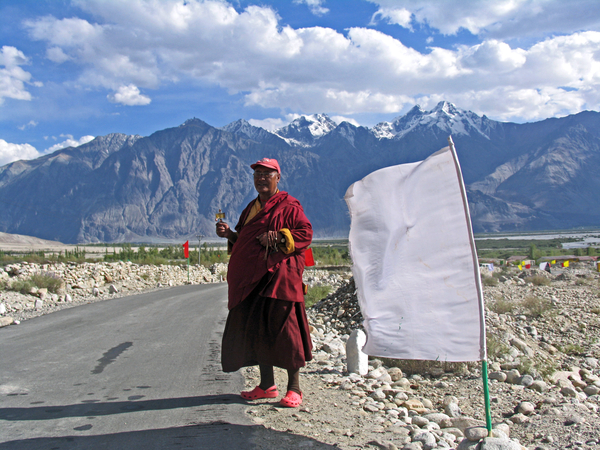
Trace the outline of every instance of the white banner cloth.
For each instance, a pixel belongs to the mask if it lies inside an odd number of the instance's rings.
[[[351,215],[350,250],[353,262],[353,273],[367,337],[364,353],[374,356],[402,359],[435,360],[454,362],[485,360],[485,327],[482,290],[478,263],[462,176],[453,146],[440,150],[423,161],[384,168],[374,172],[349,187],[345,197]]]

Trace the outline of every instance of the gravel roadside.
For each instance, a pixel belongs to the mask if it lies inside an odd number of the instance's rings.
[[[481,374],[478,364],[443,364],[370,359],[370,373],[363,377],[346,373],[345,343],[351,330],[360,328],[361,319],[351,275],[313,270],[310,284],[333,284],[335,291],[308,311],[315,347],[314,358],[302,371],[301,383],[305,398],[303,405],[296,409],[281,408],[272,400],[250,402],[247,411],[254,422],[267,428],[306,438],[305,446],[313,448],[334,446],[344,449],[369,448],[399,449],[475,448],[478,438],[463,439],[472,426],[483,424],[484,414]],[[484,288],[490,371],[490,389],[493,422],[499,431],[513,439],[504,441],[530,449],[600,449],[600,290],[600,276],[589,268],[573,268],[551,275],[537,271],[507,272]],[[157,289],[156,283],[146,287],[135,283],[128,281],[119,286],[119,293],[109,293],[106,278],[96,282],[97,296],[89,285],[69,302],[47,301],[36,309],[34,296],[0,290],[0,303],[6,305],[20,304],[34,306],[5,312],[4,317],[11,314],[19,321],[83,303]],[[245,368],[243,372],[250,389],[258,383],[257,368]],[[276,370],[276,381],[282,389],[287,383],[285,371]],[[278,442],[274,448],[287,448],[285,442]],[[213,268],[212,276],[221,272],[223,268]],[[540,283],[540,277],[546,277],[548,282]],[[297,441],[289,447],[298,448]]]

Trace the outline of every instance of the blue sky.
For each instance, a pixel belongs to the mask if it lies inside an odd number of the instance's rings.
[[[399,117],[416,104],[431,110],[441,99],[496,120],[524,122],[600,109],[600,23],[597,0],[288,0],[229,0],[0,0],[0,166],[18,159],[31,159],[70,145],[79,145],[97,136],[117,132],[146,136],[160,129],[177,126],[193,116],[220,127],[241,118],[268,129],[280,128],[302,114],[326,113],[336,121],[346,120],[369,127]]]

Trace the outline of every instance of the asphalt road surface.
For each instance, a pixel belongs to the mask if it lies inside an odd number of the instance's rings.
[[[0,329],[0,450],[39,449],[175,449],[189,448],[212,449],[258,449],[311,447],[324,448],[322,443],[253,425],[244,412],[248,405],[238,396],[244,381],[240,373],[226,374],[220,370],[220,343],[225,321],[227,288],[224,283],[196,286],[184,286],[133,296],[103,301],[63,310]]]

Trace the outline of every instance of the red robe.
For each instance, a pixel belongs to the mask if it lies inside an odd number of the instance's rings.
[[[228,308],[231,310],[247,297],[267,275],[266,284],[258,294],[267,297],[290,301],[303,302],[302,278],[305,262],[304,252],[312,240],[312,227],[305,215],[299,201],[285,192],[280,191],[269,199],[258,213],[249,222],[245,223],[254,201],[245,208],[235,229],[239,233],[238,238],[232,248],[228,270],[229,297]],[[268,258],[264,260],[265,250],[256,237],[267,231],[278,231],[284,228],[289,229],[294,240],[295,250],[290,254],[285,254],[281,249],[277,252],[269,251]]]
[[[312,228],[299,202],[285,192],[279,192],[269,199],[258,214],[246,222],[254,201],[245,208],[236,227],[238,238],[232,248],[228,272],[229,296],[229,313],[223,336],[221,361],[224,372],[233,372],[240,368],[259,364],[276,366],[289,370],[297,370],[312,358],[312,344],[305,310],[302,283],[302,275],[304,268],[304,251],[310,244],[312,237]],[[257,237],[266,231],[278,231],[284,228],[290,229],[296,249],[288,255],[280,249],[276,252],[270,250],[266,261],[264,257],[266,249],[258,242]]]

